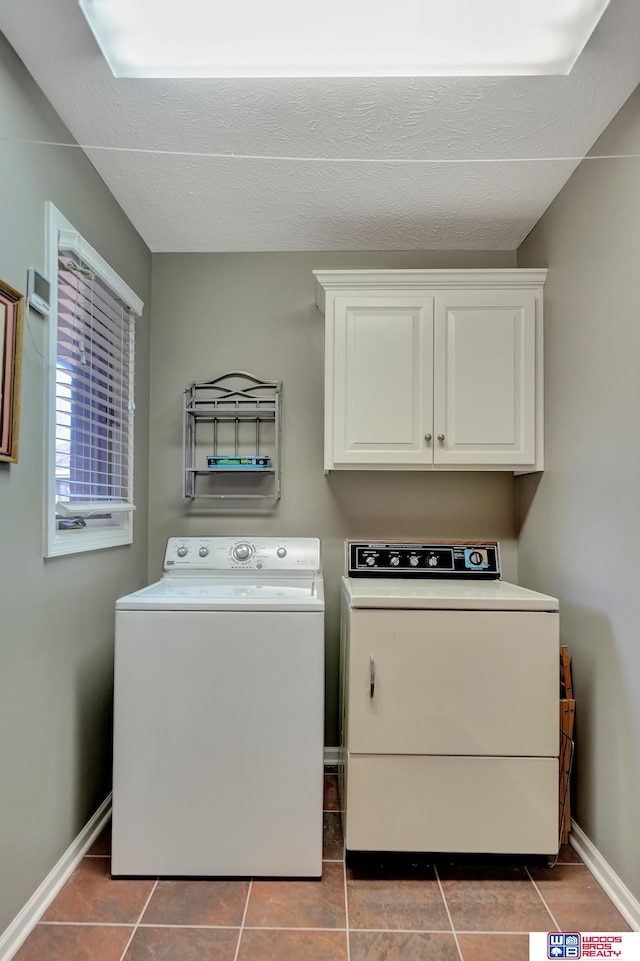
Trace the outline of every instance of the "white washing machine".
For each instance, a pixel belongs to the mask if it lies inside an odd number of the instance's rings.
[[[500,580],[498,543],[426,543],[382,541],[347,543],[347,577],[343,578],[341,646],[341,722],[344,757],[341,780],[346,848],[353,850],[499,853],[551,855],[558,851],[559,657],[558,599]]]
[[[319,540],[311,538],[174,537],[167,542],[161,581],[117,600],[115,650],[112,875],[169,876],[281,876],[320,877],[322,870],[324,670],[324,597]]]

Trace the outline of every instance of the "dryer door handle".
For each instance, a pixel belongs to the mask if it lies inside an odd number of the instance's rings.
[[[375,688],[375,661],[372,655],[369,660],[370,678],[370,698],[374,698]]]

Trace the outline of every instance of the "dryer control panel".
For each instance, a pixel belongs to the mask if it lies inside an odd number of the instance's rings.
[[[484,580],[500,578],[499,548],[498,542],[425,542],[383,540],[378,542],[347,541],[346,574],[351,577],[420,578],[446,578]]]

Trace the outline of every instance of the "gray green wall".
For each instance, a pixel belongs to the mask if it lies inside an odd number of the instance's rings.
[[[145,301],[145,315],[138,325],[136,495],[135,544],[131,547],[43,560],[44,361],[38,354],[44,351],[45,320],[32,313],[25,333],[19,461],[16,465],[0,464],[0,933],[7,927],[110,791],[110,745],[114,598],[145,583],[147,562],[148,382],[150,254],[80,149],[30,146],[4,141],[0,145],[0,278],[24,292],[28,266],[44,269],[44,202],[52,201]],[[0,111],[2,138],[69,142],[70,135],[0,34]]]
[[[323,436],[324,318],[314,305],[313,268],[375,267],[514,267],[515,253],[501,252],[206,254],[166,254],[153,256],[153,332],[151,352],[150,470],[150,577],[158,577],[166,537],[177,534],[276,534],[321,537],[323,546],[326,596],[326,745],[337,744],[337,665],[339,580],[343,570],[344,538],[389,536],[498,538],[502,543],[506,577],[515,577],[515,480],[509,473],[334,472],[323,475]],[[206,512],[208,502],[201,502],[190,512],[181,497],[182,390],[195,380],[208,380],[232,369],[283,381],[283,466],[282,499],[275,511],[261,516],[234,513],[232,504],[222,513]]]
[[[636,91],[593,148],[592,154],[636,154],[636,159],[583,162],[517,253],[519,266],[549,267],[545,296],[546,447],[544,475],[519,480],[519,575],[524,584],[559,596],[562,637],[573,657],[576,702],[575,817],[597,849],[639,900],[640,894],[640,614],[638,603],[640,579],[640,306],[640,159],[640,90]]]

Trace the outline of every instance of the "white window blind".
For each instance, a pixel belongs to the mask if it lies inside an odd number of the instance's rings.
[[[55,477],[56,511],[64,516],[84,516],[133,510],[133,395],[135,319],[128,306],[83,258],[78,246],[61,243],[58,253],[57,290],[57,329],[55,445],[56,454]]]
[[[136,321],[142,314],[144,303],[126,283],[51,202],[46,204],[46,270],[51,286],[51,307],[47,329],[47,458],[45,476],[44,555],[49,557],[125,545],[133,542],[134,416],[134,346]]]

